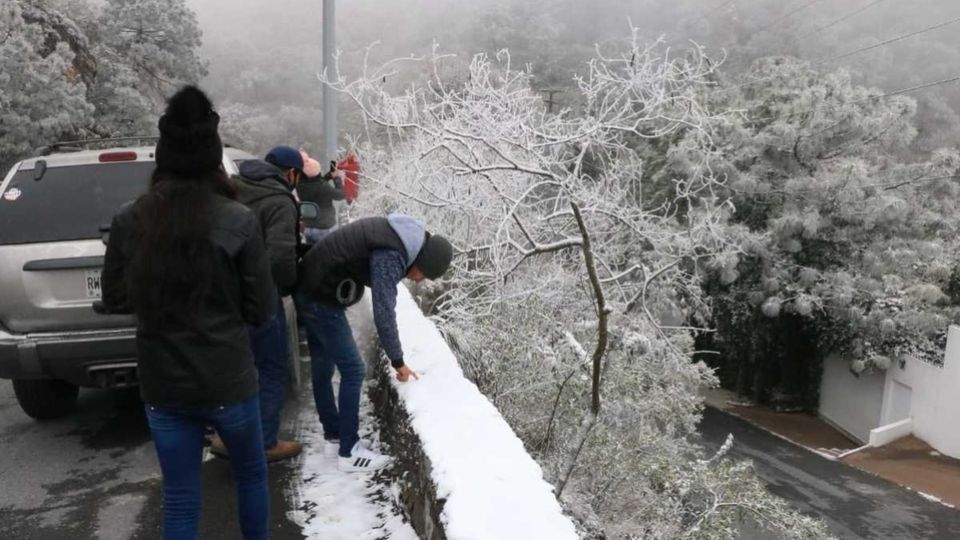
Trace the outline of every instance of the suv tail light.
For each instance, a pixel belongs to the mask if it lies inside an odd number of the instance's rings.
[[[133,161],[137,161],[137,153],[132,151],[123,151],[119,152],[110,152],[99,154],[99,162],[103,163],[112,162]]]

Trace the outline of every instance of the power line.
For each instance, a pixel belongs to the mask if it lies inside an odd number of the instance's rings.
[[[712,15],[734,4],[738,0],[727,0],[711,8],[692,19],[695,22],[708,19]],[[678,32],[681,26],[688,22],[688,19],[682,19],[674,25],[674,31]]]
[[[920,90],[960,81],[960,75],[945,79],[922,84],[897,90],[890,92],[862,98],[846,102],[849,104],[855,104],[914,92]],[[749,121],[755,123],[770,120],[775,120],[779,116],[762,116],[764,117],[748,118]],[[821,133],[841,124],[845,120],[840,120],[816,133]],[[808,110],[807,112],[813,112]]]
[[[729,0],[725,2],[714,7],[710,9],[702,15],[702,18],[705,18],[730,6],[736,2],[736,0]]]
[[[786,20],[797,13],[824,0],[812,0],[787,13],[781,17],[766,25],[757,30],[753,31],[748,38],[752,37],[755,35],[773,28],[779,25]],[[738,39],[735,38],[726,44],[721,46],[720,48],[725,49],[735,44]],[[733,3],[732,1],[720,7],[724,7],[732,3]],[[712,9],[709,13],[713,13]]]
[[[860,8],[825,25],[819,27],[804,35],[805,36],[818,33],[837,25],[858,15],[885,1],[886,0],[875,0],[869,4]]]
[[[817,66],[849,57],[859,53],[875,49],[938,29],[960,22],[960,16],[956,18],[940,23],[912,32],[888,39],[879,43],[860,48],[832,57],[823,58],[811,63],[812,66]],[[735,85],[719,89],[718,91],[727,91],[737,89],[756,84],[773,80],[781,76],[777,74],[758,78]]]
[[[960,75],[954,77],[906,88],[883,94],[859,99],[849,103],[855,103],[888,97],[911,93],[915,91],[928,88],[950,83],[960,81]]]
[[[952,19],[917,31],[916,31],[892,38],[876,44],[860,48],[834,57],[819,60],[813,64],[817,65],[838,60],[863,52],[881,47],[891,43],[900,41],[934,30],[942,28],[960,22],[960,17]]]
[[[787,13],[775,21],[755,32],[755,34],[769,30],[778,26],[796,14],[814,5],[823,1],[824,0],[812,0]]]

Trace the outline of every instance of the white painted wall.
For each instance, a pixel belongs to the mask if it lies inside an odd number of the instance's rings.
[[[897,428],[885,431],[885,435],[909,435],[902,427],[910,424],[913,434],[943,454],[960,459],[960,326],[950,326],[943,368],[913,359],[895,363],[884,373],[864,374],[857,378],[851,373],[845,360],[832,355],[825,361],[821,386],[820,415],[824,418],[864,443],[882,440],[889,443],[890,436],[871,439],[871,430],[897,423]],[[909,424],[901,422],[907,419],[912,420]]]
[[[820,416],[846,432],[864,444],[868,443],[871,430],[879,426],[882,413],[886,375],[882,373],[874,373],[862,374],[858,377],[851,372],[847,361],[836,355],[830,355],[824,362],[820,393]]]
[[[960,326],[950,326],[943,367],[939,367],[917,360],[909,359],[901,365],[896,362],[887,372],[882,420],[886,423],[897,421],[903,414],[904,400],[909,400],[909,414],[912,419],[913,434],[944,454],[960,459]]]

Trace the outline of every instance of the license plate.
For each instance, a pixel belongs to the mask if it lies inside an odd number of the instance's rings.
[[[100,268],[95,270],[87,270],[85,275],[86,297],[92,299],[100,299],[102,295],[101,286],[101,272]]]

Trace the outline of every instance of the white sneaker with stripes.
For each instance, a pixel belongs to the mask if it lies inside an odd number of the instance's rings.
[[[340,471],[347,472],[373,472],[382,469],[391,463],[392,459],[389,457],[375,452],[365,447],[362,443],[359,442],[354,445],[350,457],[338,457],[338,467]]]

